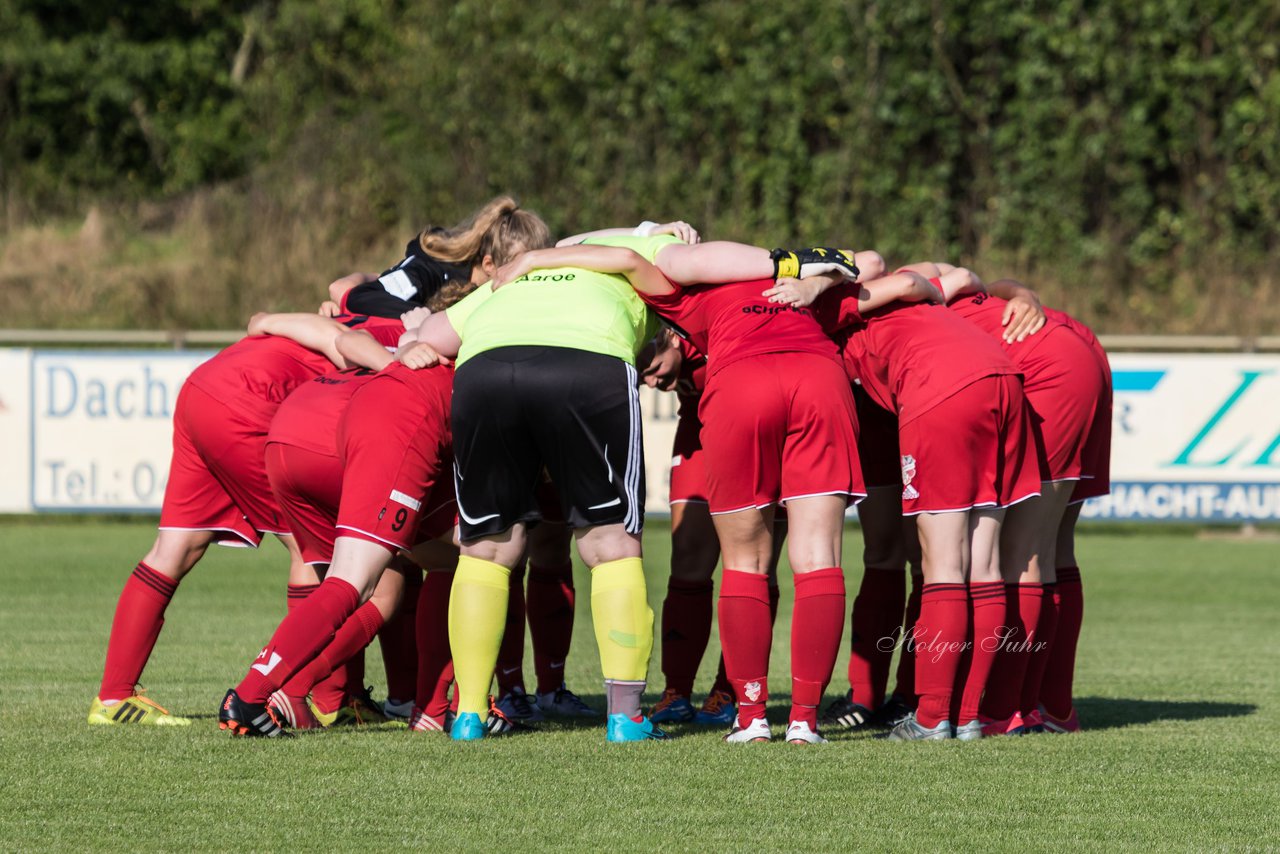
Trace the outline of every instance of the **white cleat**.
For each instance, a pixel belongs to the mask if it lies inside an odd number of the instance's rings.
[[[772,734],[767,718],[755,718],[745,726],[741,726],[736,717],[730,733],[724,736],[724,740],[729,743],[748,743],[767,742],[772,740]]]
[[[786,742],[790,744],[827,744],[828,740],[821,736],[818,732],[811,728],[806,721],[791,721],[788,726],[785,737]]]

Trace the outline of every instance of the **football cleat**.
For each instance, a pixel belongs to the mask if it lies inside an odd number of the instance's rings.
[[[562,684],[559,688],[552,692],[540,693],[536,694],[536,705],[545,714],[564,717],[596,717],[599,713],[587,704],[577,695]]]
[[[502,696],[495,704],[496,708],[501,711],[504,717],[518,724],[535,724],[545,721],[545,717],[541,709],[528,695],[523,688],[516,686]]]
[[[700,710],[694,715],[693,723],[700,725],[733,725],[736,720],[736,705],[734,696],[731,692],[722,690],[714,690],[709,694]]]
[[[305,698],[291,697],[282,690],[277,690],[270,695],[267,705],[279,719],[283,720],[291,729],[316,729],[321,728],[321,723],[317,720]]]
[[[695,715],[695,711],[690,702],[689,698],[678,693],[675,689],[667,688],[651,711],[650,716],[654,723],[682,723],[691,721]]]
[[[476,712],[460,713],[453,722],[449,732],[452,740],[461,741],[470,741],[484,739],[486,732],[486,727]]]
[[[803,278],[823,274],[836,274],[849,281],[856,281],[859,271],[854,260],[853,252],[849,250],[821,247],[813,247],[798,250],[774,249],[770,256],[774,263],[774,278]]]
[[[772,733],[767,719],[763,717],[751,720],[746,726],[742,726],[735,716],[731,731],[723,737],[725,742],[732,743],[755,743],[772,741]]]
[[[442,717],[434,717],[415,707],[408,720],[410,732],[438,732],[449,733],[455,717],[454,712],[448,709]]]
[[[787,728],[785,738],[786,742],[790,744],[825,744],[829,741],[823,737],[805,721],[790,721]]]
[[[1039,711],[1046,732],[1060,734],[1067,734],[1080,732],[1081,728],[1076,710],[1072,708],[1068,717],[1064,719],[1057,718],[1052,715],[1041,704]]]
[[[979,715],[982,723],[982,733],[984,737],[988,737],[1008,735],[1022,735],[1025,731],[1025,726],[1020,712],[1014,712],[1009,718],[1001,720],[995,720]]]
[[[1023,716],[1024,724],[1024,734],[1037,734],[1046,732],[1046,728],[1040,711],[1037,709],[1029,712]]]
[[[347,726],[365,726],[386,723],[387,719],[383,713],[380,705],[370,697],[372,686],[368,686],[362,694],[348,694],[340,708],[332,712],[322,712],[312,701],[310,705],[315,717],[324,728]]]
[[[610,714],[607,720],[607,741],[613,743],[622,743],[652,740],[665,740],[669,738],[665,732],[655,726],[651,718],[643,717],[637,722],[625,714]]]
[[[408,722],[414,710],[414,705],[412,700],[407,700],[402,702],[387,698],[382,704],[382,712],[387,721]]]
[[[108,705],[95,696],[86,720],[91,725],[107,725],[134,724],[164,726],[186,726],[192,724],[190,719],[175,715],[141,694],[139,688],[139,693]]]
[[[964,724],[958,725],[955,729],[954,734],[954,738],[961,741],[967,741],[978,740],[982,738],[982,730],[983,726],[981,720],[976,719]]]
[[[914,711],[909,716],[898,724],[888,733],[887,739],[897,741],[925,741],[948,740],[952,738],[952,728],[950,722],[946,720],[941,721],[933,727],[927,728],[921,725],[917,720]]]
[[[846,695],[838,698],[830,703],[821,718],[824,724],[856,730],[870,725],[873,716],[871,710],[852,701],[852,690]]]
[[[485,727],[490,735],[501,735],[520,729],[529,730],[529,726],[511,717],[495,702],[494,698],[489,696],[489,710],[485,722]]]
[[[230,731],[233,735],[251,737],[293,737],[283,727],[282,722],[266,703],[249,703],[242,700],[233,688],[227,692],[219,709],[219,728]]]
[[[913,711],[913,707],[908,704],[896,695],[892,695],[874,712],[871,725],[891,728],[901,722]]]

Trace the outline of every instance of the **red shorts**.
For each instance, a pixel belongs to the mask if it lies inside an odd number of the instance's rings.
[[[266,438],[274,408],[264,414],[262,400],[255,399],[253,406],[232,406],[189,383],[183,385],[175,404],[172,460],[160,517],[160,529],[212,531],[220,544],[258,546],[264,533],[291,533],[281,514],[265,473],[264,456]]]
[[[1045,334],[1049,337],[1033,351],[1021,365],[1024,371],[1024,394],[1032,413],[1033,434],[1041,466],[1041,481],[1080,480],[1084,474],[1082,462],[1087,436],[1094,422],[1105,381],[1089,346],[1067,328],[1057,327]]]
[[[1112,376],[1108,358],[1105,351],[1094,338],[1091,349],[1102,373],[1103,382],[1098,403],[1095,409],[1095,416],[1086,436],[1082,453],[1082,480],[1078,482],[1072,494],[1071,503],[1077,503],[1090,498],[1110,494],[1110,471],[1113,413],[1113,399]]]
[[[1018,375],[986,376],[968,385],[900,427],[903,515],[960,511],[978,507],[1005,507],[1039,494],[1040,479],[1029,414]]]
[[[701,421],[692,407],[682,407],[679,418],[673,443],[669,493],[669,504],[688,503],[708,504],[707,475],[705,465],[705,456],[701,442]]]
[[[340,457],[271,441],[266,447],[266,471],[282,512],[292,530],[304,561],[309,564],[327,564],[332,561],[337,515],[343,484],[343,469]]]
[[[793,499],[821,495],[866,495],[857,454],[857,425],[855,408],[847,376],[837,361],[815,354],[790,352],[758,355],[738,360],[718,370],[708,381],[699,409],[710,513],[717,514],[764,507]]]
[[[901,486],[900,454],[898,448],[898,420],[895,414],[878,405],[860,385],[853,385],[853,393],[858,419],[858,450],[863,478],[868,488]]]
[[[447,407],[437,401],[414,393],[403,383],[378,377],[355,392],[338,431],[346,474],[337,519],[338,536],[356,536],[400,550],[446,534],[457,521],[457,507],[452,480],[452,458]]]

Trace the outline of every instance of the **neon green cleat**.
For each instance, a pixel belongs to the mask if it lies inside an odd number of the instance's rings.
[[[372,700],[368,688],[363,695],[349,695],[338,709],[332,712],[324,712],[309,700],[309,705],[317,721],[325,728],[348,726],[367,726],[387,723],[388,719],[383,712],[380,705]]]
[[[108,705],[95,696],[91,706],[87,719],[89,725],[109,725],[136,724],[162,726],[188,726],[193,722],[189,719],[175,715],[144,696],[137,694]]]

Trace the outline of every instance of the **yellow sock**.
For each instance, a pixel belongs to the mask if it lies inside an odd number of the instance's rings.
[[[504,631],[509,592],[510,569],[492,562],[461,555],[451,589],[449,607],[449,634],[459,701],[459,713],[477,712],[483,718],[488,710],[488,693]]]
[[[653,613],[648,604],[643,564],[641,558],[626,558],[597,565],[591,572],[591,602],[594,625],[604,678],[608,680],[642,681],[646,679],[653,642]]]

